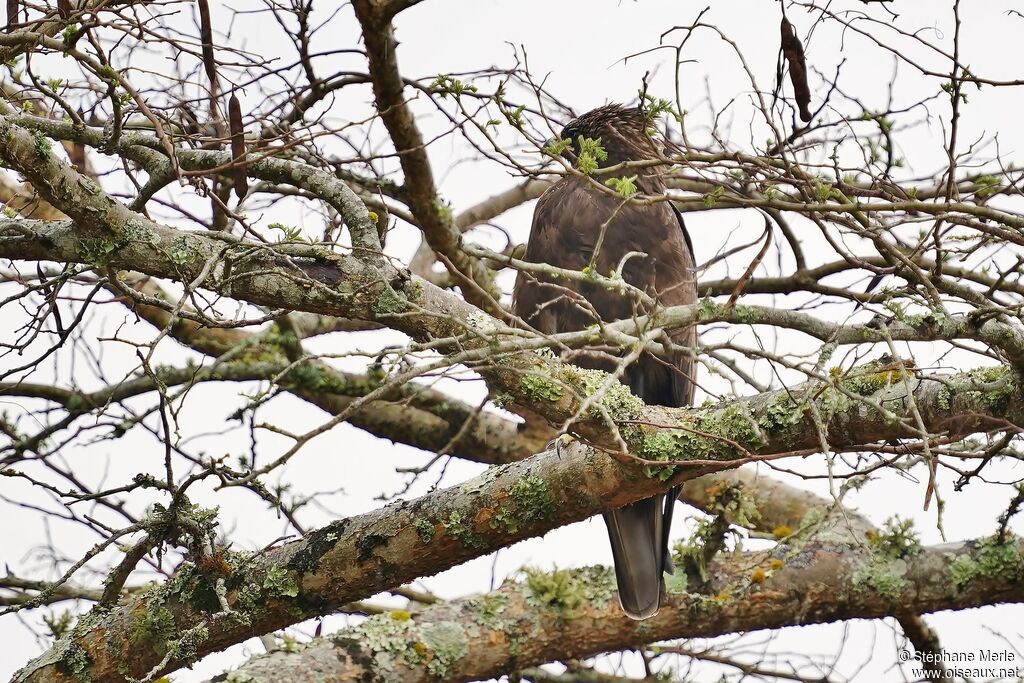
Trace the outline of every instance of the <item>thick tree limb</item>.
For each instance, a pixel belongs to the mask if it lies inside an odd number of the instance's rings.
[[[584,398],[594,392],[580,372],[551,358],[527,351],[553,345],[581,346],[601,339],[629,347],[637,344],[639,331],[719,321],[769,325],[798,330],[827,342],[839,344],[967,338],[986,342],[1002,350],[1016,365],[1024,365],[1024,341],[1015,326],[989,319],[981,323],[967,315],[894,322],[884,329],[826,322],[804,313],[752,306],[727,307],[706,301],[696,305],[672,307],[657,314],[546,338],[526,337],[477,310],[454,295],[399,270],[372,267],[353,257],[323,254],[314,247],[271,247],[242,242],[234,238],[184,232],[160,226],[140,217],[131,217],[126,237],[112,237],[108,231],[64,222],[0,221],[0,257],[79,262],[100,258],[107,266],[132,269],[189,283],[200,277],[210,259],[218,263],[202,286],[249,302],[382,322],[424,340],[459,340],[462,351],[450,356],[451,361],[479,366],[495,391],[508,392],[516,404],[538,411],[554,424],[575,420],[573,430],[600,446],[620,450],[619,436],[601,413],[579,414]],[[608,416],[641,424],[672,425],[680,409],[647,408],[610,387],[598,401]],[[89,213],[91,195],[82,192],[82,211]],[[865,433],[859,442],[874,441],[873,433]],[[644,332],[642,340],[654,333]]]
[[[378,261],[328,253],[314,246],[253,244],[225,235],[187,233],[158,225],[128,210],[63,163],[39,153],[37,139],[0,116],[0,156],[76,222],[0,221],[0,257],[94,263],[170,278],[258,304],[382,322],[422,340],[449,340],[450,360],[478,365],[495,388],[510,393],[516,403],[540,410],[552,423],[575,418],[575,430],[597,445],[619,450],[619,435],[605,416],[631,426],[627,440],[633,455],[655,460],[724,461],[819,448],[819,434],[809,417],[812,401],[833,448],[850,448],[876,440],[924,436],[908,418],[905,395],[911,389],[927,430],[954,436],[1021,423],[1024,399],[1012,373],[1004,367],[939,380],[883,372],[810,384],[702,410],[646,408],[612,381],[593,409],[579,413],[594,384],[606,385],[608,376],[588,377],[548,356],[520,351],[556,344],[581,345],[602,338],[632,345],[658,327],[716,320],[782,325],[836,343],[965,336],[989,341],[1017,360],[1022,346],[1015,329],[1001,322],[949,318],[913,324],[895,322],[885,330],[836,325],[803,314],[753,307],[692,306],[544,340],[525,337],[448,293]],[[60,680],[70,654],[85,653],[93,680],[120,680],[120,667],[139,677],[164,660],[167,670],[226,645],[332,609],[421,575],[431,574],[518,540],[664,490],[668,483],[644,477],[639,470],[579,444],[559,458],[549,454],[496,469],[467,484],[332,525],[259,558],[239,562],[226,578],[231,613],[189,597],[211,581],[188,571],[175,582],[83,620],[81,628],[23,672],[20,680]],[[138,616],[162,609],[174,620],[173,634],[147,633],[140,639]],[[265,159],[249,165],[253,171],[316,179],[318,171]],[[355,230],[370,229],[363,207],[352,204],[340,187],[339,211],[348,211]],[[218,154],[199,152],[180,163],[213,164]],[[693,478],[708,468],[690,468],[680,477]]]
[[[455,456],[487,464],[501,464],[524,458],[541,450],[554,434],[540,424],[521,424],[491,411],[482,411],[446,393],[415,383],[402,384],[373,402],[355,407],[356,400],[381,387],[383,381],[364,374],[339,371],[324,361],[312,358],[305,359],[289,373],[279,376],[290,364],[280,343],[272,338],[236,329],[208,328],[187,319],[174,319],[165,308],[134,302],[132,308],[145,320],[159,329],[169,327],[171,336],[196,351],[214,357],[248,345],[248,354],[260,357],[279,356],[284,367],[264,379],[276,379],[283,388],[332,415],[349,411],[346,421],[377,436],[436,453],[443,449]],[[136,290],[161,299],[167,296],[151,279],[132,284]],[[351,322],[346,319],[304,313],[305,318],[321,319],[330,326],[333,321]],[[291,313],[288,321],[298,318],[294,327],[302,337],[303,314]]]
[[[799,549],[777,548],[774,552],[746,553],[719,558],[709,570],[712,586],[700,593],[673,592],[656,617],[640,623],[627,619],[614,598],[614,581],[607,569],[599,568],[562,572],[573,577],[563,592],[545,603],[531,588],[544,578],[506,584],[496,592],[426,609],[403,622],[390,615],[379,615],[360,625],[314,641],[294,653],[277,652],[253,658],[237,670],[212,681],[246,680],[252,683],[306,681],[313,677],[324,682],[359,680],[464,681],[496,678],[504,673],[556,659],[585,657],[665,639],[711,637],[730,633],[851,619],[893,616],[904,610],[924,612],[1024,601],[1021,548],[1015,543],[999,548],[1005,569],[995,572],[996,563],[980,562],[989,568],[965,575],[962,568],[977,565],[991,550],[990,539],[978,543],[931,547],[914,557],[882,564],[857,545],[813,542]],[[888,572],[891,584],[872,579],[869,572]],[[760,582],[750,580],[757,570],[767,577]],[[779,569],[771,569],[771,558],[783,563]]]
[[[166,671],[235,642],[308,618],[421,576],[433,574],[522,539],[665,490],[669,485],[707,473],[708,465],[686,468],[666,481],[645,477],[640,469],[577,442],[558,454],[552,452],[493,469],[464,484],[329,525],[295,542],[250,559],[238,559],[225,578],[232,613],[221,612],[218,604],[196,599],[207,591],[211,579],[188,569],[172,582],[83,619],[81,628],[22,671],[17,681],[70,680],[61,672],[69,652],[86,652],[93,681],[121,681],[121,668],[139,677],[169,654]],[[812,400],[834,449],[856,448],[865,442],[908,436],[908,427],[856,401],[844,401],[835,393],[810,384],[702,409],[661,409],[660,443],[668,452],[647,454],[692,459],[704,463],[718,459],[724,469],[756,453],[805,452],[818,448],[820,434],[806,414]],[[916,405],[928,429],[955,437],[981,429],[1024,423],[1024,395],[1006,368],[936,379],[911,379]],[[138,635],[139,615],[165,609],[176,627],[170,633]],[[906,413],[906,388],[902,383],[882,388],[871,398],[879,405]],[[191,633],[185,643],[171,640]]]

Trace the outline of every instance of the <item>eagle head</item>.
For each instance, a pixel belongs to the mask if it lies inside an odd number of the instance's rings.
[[[609,167],[623,162],[659,158],[658,150],[650,134],[652,124],[644,111],[637,107],[630,107],[620,104],[610,104],[592,110],[578,117],[567,124],[560,133],[560,138],[571,142],[571,147],[566,150],[566,155],[574,163],[580,152],[580,138],[589,138],[599,140],[603,149],[607,152],[607,158],[599,161],[599,167]]]

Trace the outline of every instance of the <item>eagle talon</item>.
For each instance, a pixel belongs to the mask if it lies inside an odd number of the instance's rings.
[[[566,434],[562,434],[557,437],[546,444],[545,450],[549,450],[554,449],[556,453],[556,456],[561,457],[563,449],[572,443],[575,439],[572,435]]]

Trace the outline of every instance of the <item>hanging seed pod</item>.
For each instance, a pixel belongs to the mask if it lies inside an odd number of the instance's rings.
[[[212,28],[208,0],[198,0],[203,61],[205,70],[210,84],[211,102],[211,110],[215,109],[212,101],[217,98],[218,88],[218,82],[216,65],[214,53]]]
[[[234,92],[229,99],[228,113],[233,161],[236,165],[234,172],[234,190],[237,197],[241,199],[248,193],[247,174],[245,163],[246,148],[240,103]]]
[[[781,23],[781,48],[789,66],[789,72],[794,91],[794,95],[799,109],[799,114],[802,121],[808,122],[813,118],[809,109],[810,99],[810,92],[807,79],[807,72],[803,47],[793,27],[784,16]]]
[[[66,21],[70,19],[72,11],[72,7],[71,0],[58,0],[57,5],[58,12],[61,18]]]
[[[7,0],[7,8],[6,29],[9,33],[18,22],[18,15],[20,7],[20,3],[19,0]]]
[[[73,142],[70,151],[70,159],[72,163],[78,171],[78,172],[83,174],[87,173],[86,146],[80,142]]]
[[[69,151],[69,157],[72,163],[79,172],[85,175],[88,171],[86,152],[86,146],[80,142],[76,141],[71,144]],[[80,106],[77,111],[79,119],[84,119],[84,110]]]

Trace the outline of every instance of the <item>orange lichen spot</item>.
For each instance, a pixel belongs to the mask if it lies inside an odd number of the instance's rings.
[[[758,569],[753,570],[750,576],[750,580],[755,584],[759,584],[764,582],[766,578],[766,572],[762,569],[758,568]]]
[[[792,535],[793,531],[791,527],[787,525],[779,525],[773,529],[772,534],[778,539],[782,539],[791,535]]]
[[[730,486],[729,482],[723,480],[719,480],[706,489],[706,494],[710,500],[714,500],[724,491]]]
[[[773,558],[769,561],[769,565],[772,570],[776,570],[780,569],[783,565],[783,561],[777,558]]]
[[[200,571],[204,574],[209,575],[225,576],[231,573],[231,567],[221,553],[203,556],[198,560],[197,565]]]
[[[407,621],[411,619],[411,615],[410,612],[403,610],[395,610],[390,613],[391,618],[396,621]]]

